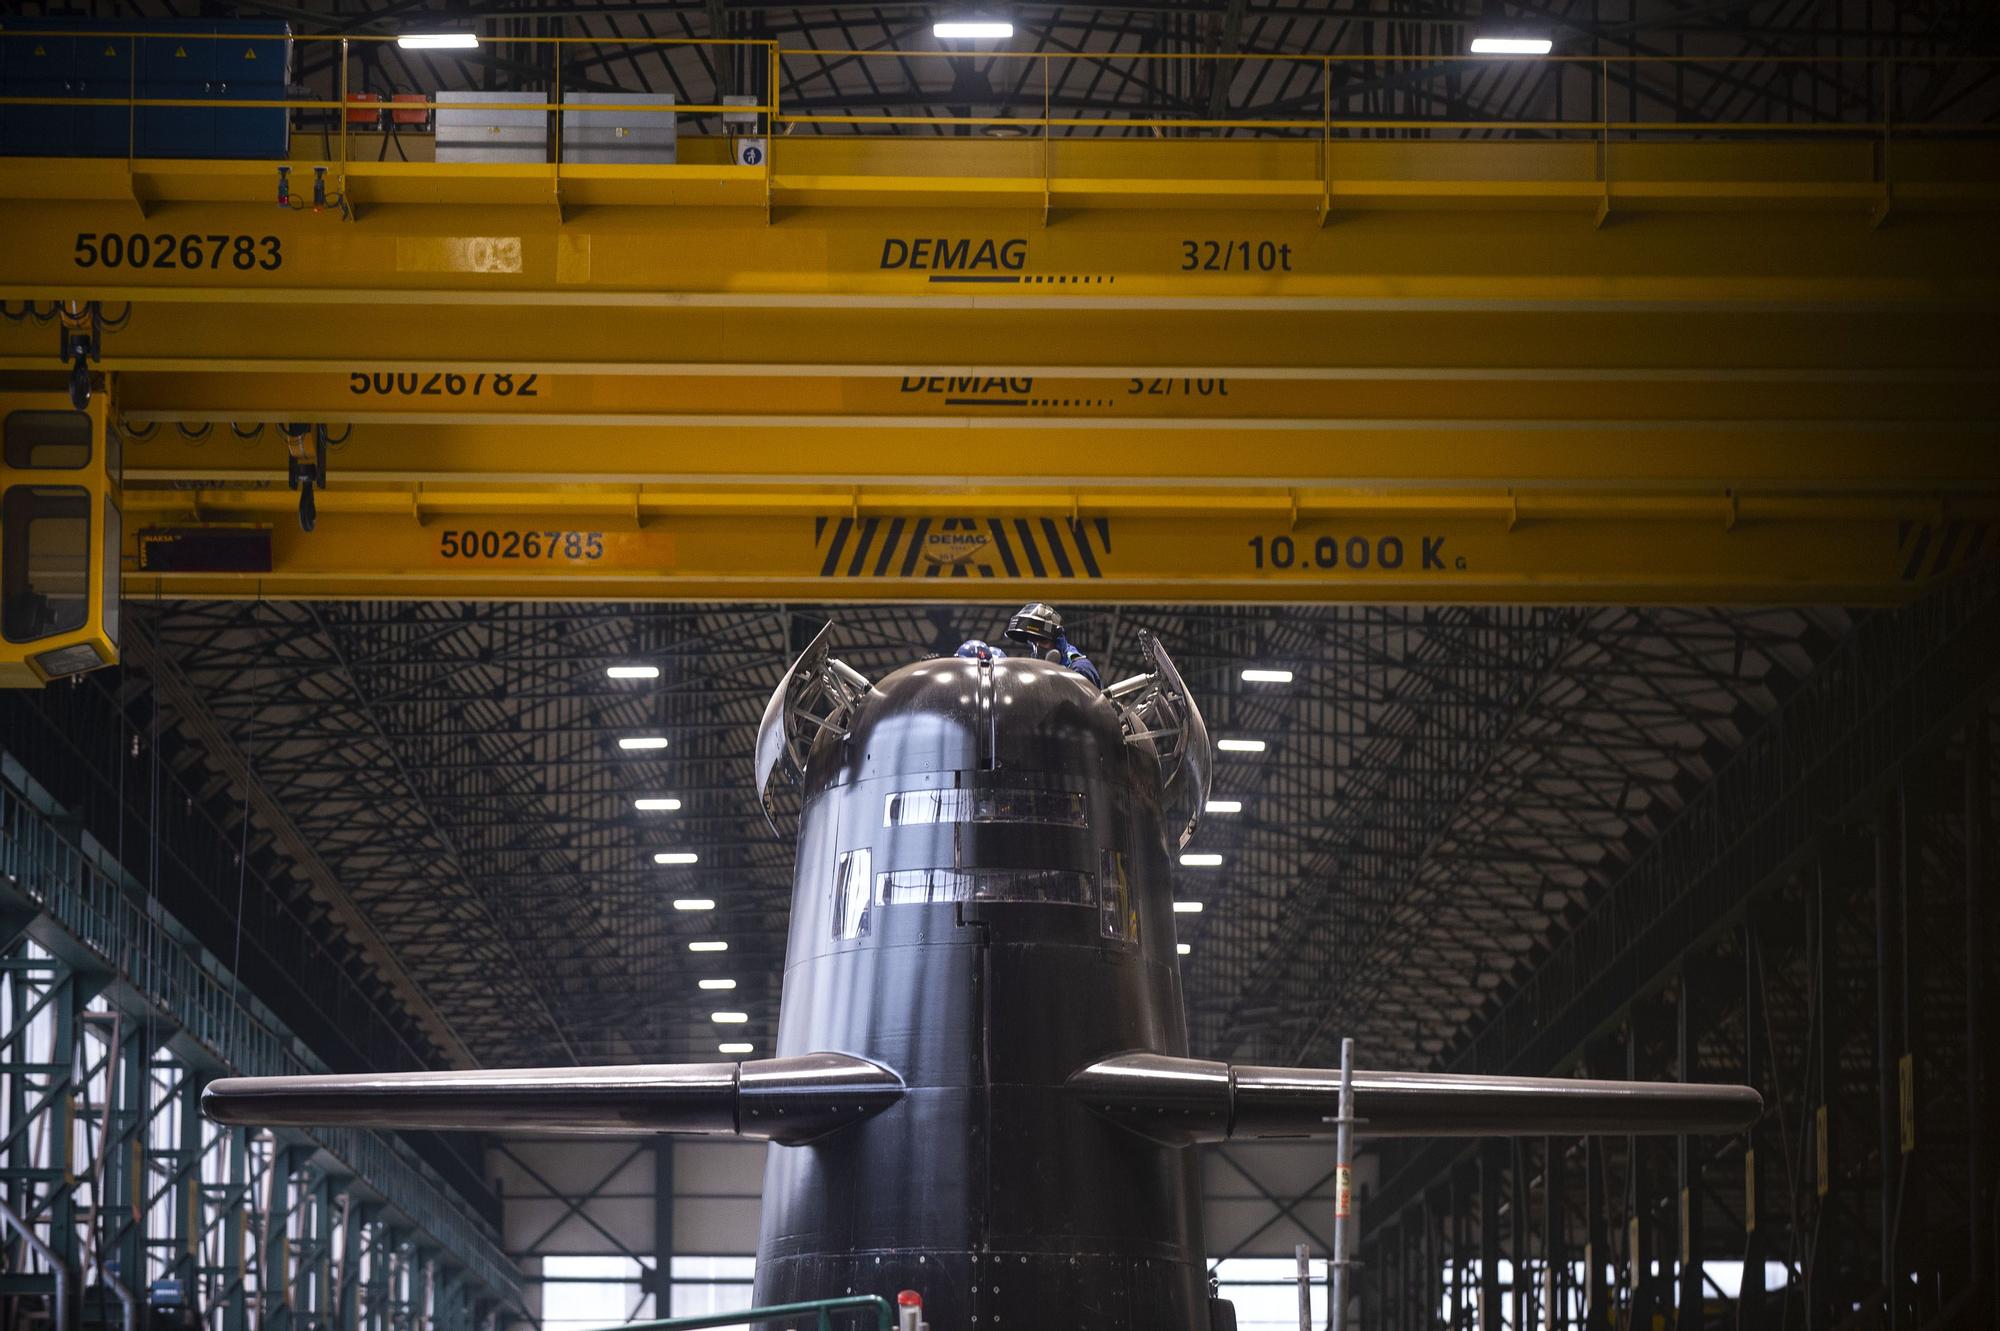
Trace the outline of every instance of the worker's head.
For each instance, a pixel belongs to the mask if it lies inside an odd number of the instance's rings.
[[[1038,655],[1056,649],[1063,636],[1063,626],[1060,614],[1055,608],[1045,603],[1029,603],[1010,618],[1004,635],[1008,640],[1030,646]]]

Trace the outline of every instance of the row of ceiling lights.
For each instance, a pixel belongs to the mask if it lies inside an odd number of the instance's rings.
[[[1513,25],[1482,21],[1470,43],[1470,53],[1477,55],[1512,56],[1543,56],[1553,52],[1553,39],[1545,33]],[[963,18],[939,20],[933,24],[933,36],[942,40],[1004,40],[1014,36],[1014,24],[1004,19],[969,16]],[[396,40],[400,48],[419,50],[473,49],[480,45],[477,34],[470,31],[401,34]]]
[[[1238,673],[1244,682],[1254,684],[1287,685],[1294,681],[1294,672],[1288,669],[1265,667],[1244,667]],[[1244,737],[1224,737],[1216,740],[1216,748],[1221,752],[1251,754],[1264,753],[1268,747],[1264,740]],[[1214,868],[1223,865],[1223,856],[1217,852],[1187,851],[1180,856],[1180,865],[1190,868]],[[1211,814],[1237,814],[1243,810],[1243,801],[1226,798],[1211,798],[1205,802],[1204,812]],[[1204,902],[1194,899],[1176,899],[1173,908],[1177,914],[1200,914],[1204,908]],[[1184,956],[1192,953],[1190,943],[1178,942],[1177,953]]]
[[[606,677],[617,680],[649,680],[659,678],[659,667],[645,664],[617,664],[606,668]],[[1295,677],[1289,669],[1245,668],[1239,673],[1245,682],[1263,684],[1290,684]],[[618,745],[626,752],[654,752],[668,747],[665,735],[623,736]],[[681,801],[672,796],[635,797],[634,809],[644,812],[673,812],[681,808]],[[1262,753],[1267,747],[1264,740],[1231,737],[1217,740],[1217,748],[1225,752]],[[699,862],[697,851],[665,851],[654,854],[654,863],[664,866],[686,866]],[[1214,852],[1185,852],[1179,860],[1184,867],[1220,867],[1224,857]],[[703,897],[683,897],[672,900],[675,911],[697,912],[714,910],[715,900]],[[687,946],[692,953],[720,953],[729,950],[725,939],[692,940]],[[1241,800],[1210,799],[1204,811],[1213,814],[1241,813]],[[712,1011],[711,1022],[725,1025],[747,1023],[748,1014],[737,1011]],[[726,991],[736,988],[736,980],[727,978],[701,978],[700,989]],[[718,1045],[719,1053],[740,1054],[754,1053],[754,1044],[732,1040]],[[1199,914],[1204,908],[1200,900],[1176,900],[1172,905],[1176,914]],[[1176,944],[1178,955],[1189,955],[1193,948],[1186,942]]]
[[[650,680],[659,678],[660,667],[647,664],[619,664],[606,667],[606,677],[615,680]],[[618,741],[621,751],[642,753],[661,751],[669,745],[665,735],[625,736]],[[683,806],[679,798],[668,796],[646,796],[632,800],[636,812],[676,812]],[[664,866],[685,866],[699,863],[697,851],[665,851],[654,854],[654,863]],[[708,897],[680,897],[672,900],[673,909],[682,912],[714,911],[717,902]],[[721,939],[699,939],[688,942],[689,952],[700,954],[718,954],[728,951],[728,942]],[[729,992],[737,989],[737,980],[727,977],[705,977],[698,979],[698,989],[708,992]],[[710,1023],[724,1026],[748,1023],[749,1013],[733,1010],[711,1011]],[[754,1042],[739,1040],[719,1042],[717,1052],[728,1055],[744,1055],[756,1052]]]

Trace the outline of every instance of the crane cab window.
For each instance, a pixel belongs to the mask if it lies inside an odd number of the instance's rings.
[[[84,627],[90,610],[91,493],[81,487],[18,485],[8,488],[0,505],[0,571],[0,636],[13,643],[32,643]]]
[[[7,467],[14,470],[76,470],[90,465],[92,449],[92,421],[86,413],[73,411],[19,410],[7,414],[4,429],[4,460]]]

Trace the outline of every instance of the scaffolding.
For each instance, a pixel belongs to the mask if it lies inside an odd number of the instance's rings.
[[[325,1070],[317,1060],[32,780],[9,758],[0,777],[0,1148],[0,1189],[9,1215],[0,1293],[9,1327],[33,1325],[45,1314],[54,1331],[85,1325],[279,1331],[308,1326],[360,1331],[418,1327],[472,1331],[520,1303],[519,1276],[486,1223],[405,1146],[371,1132],[341,1129],[303,1132],[221,1127],[201,1117],[198,1097],[207,1079],[228,1073],[272,1075]]]

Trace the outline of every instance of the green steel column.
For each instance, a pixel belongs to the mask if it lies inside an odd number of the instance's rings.
[[[1744,1265],[1738,1299],[1737,1331],[1762,1331],[1764,1325],[1766,1237],[1759,1219],[1763,1200],[1757,1123],[1745,1132],[1743,1178]],[[1746,1038],[1743,1052],[1742,1073],[1744,1084],[1763,1089],[1763,1053],[1766,1034],[1760,936],[1754,915],[1740,930],[1744,963],[1744,1005]]]
[[[1562,1315],[1569,1274],[1564,1220],[1566,1144],[1561,1138],[1544,1137],[1542,1240],[1542,1265],[1539,1299],[1544,1313],[1539,1325],[1547,1331],[1568,1325]]]
[[[80,1251],[75,1198],[77,1178],[74,1163],[76,1071],[80,1035],[78,987],[74,973],[67,965],[51,959],[48,1007],[51,1026],[50,1064],[46,1084],[45,1112],[47,1116],[45,1213],[49,1221],[48,1244],[67,1269],[57,1277],[72,1282],[72,1295],[81,1294],[75,1283],[80,1272]],[[80,1310],[81,1300],[72,1296],[68,1307]]]
[[[1609,1230],[1605,1207],[1605,1168],[1602,1137],[1593,1135],[1585,1139],[1586,1240],[1584,1251],[1586,1267],[1584,1284],[1586,1299],[1584,1325],[1587,1331],[1609,1331],[1611,1326],[1610,1291],[1604,1272],[1610,1257]]]
[[[199,1107],[200,1079],[193,1070],[182,1065],[174,1094],[178,1109],[173,1218],[172,1226],[173,1252],[167,1275],[183,1282],[183,1288],[190,1307],[200,1308],[195,1301],[201,1296],[199,1255],[205,1217],[205,1200],[200,1182],[204,1123]]]
[[[654,1223],[655,1233],[654,1312],[656,1317],[668,1317],[673,1314],[672,1271],[675,1242],[675,1169],[674,1138],[662,1135],[654,1145]]]
[[[1875,918],[1876,1075],[1878,1146],[1878,1244],[1883,1327],[1896,1331],[1906,1323],[1898,1224],[1904,1165],[1900,1144],[1899,1067],[1903,1046],[1903,951],[1904,847],[1910,831],[1908,791],[1900,782],[1877,827],[1874,894]]]
[[[339,1331],[359,1331],[361,1240],[366,1205],[354,1191],[351,1184],[337,1199],[342,1209],[335,1285],[337,1324]]]
[[[1829,1065],[1836,1047],[1831,1035],[1831,1011],[1839,992],[1837,950],[1834,943],[1836,882],[1824,859],[1816,868],[1810,916],[1812,967],[1810,1050],[1807,1060],[1813,1118],[1809,1143],[1803,1144],[1802,1174],[1810,1181],[1815,1200],[1809,1235],[1810,1248],[1806,1263],[1805,1322],[1813,1331],[1831,1325],[1836,1314],[1838,1282],[1833,1260],[1838,1226],[1832,1217],[1839,1188],[1836,1171],[1845,1148],[1832,1134],[1830,1097],[1839,1080]]]
[[[147,1230],[148,1127],[151,1121],[150,1047],[154,1034],[144,1022],[127,1020],[120,1033],[111,1127],[106,1147],[104,1198],[106,1213],[101,1219],[105,1261],[135,1298],[144,1301],[148,1289]]]
[[[1488,1139],[1480,1143],[1477,1168],[1479,1272],[1477,1290],[1476,1324],[1480,1331],[1502,1331],[1503,1313],[1499,1274],[1501,1248],[1499,1214],[1505,1145],[1502,1139]]]
[[[334,1311],[334,1293],[332,1275],[334,1232],[334,1192],[332,1179],[321,1169],[313,1168],[310,1193],[312,1249],[306,1269],[310,1280],[312,1313],[315,1324],[322,1326],[328,1325]]]
[[[1420,1278],[1415,1284],[1415,1293],[1421,1300],[1422,1315],[1417,1324],[1420,1331],[1432,1331],[1440,1325],[1440,1309],[1442,1302],[1441,1223],[1436,1212],[1435,1189],[1425,1189],[1422,1199],[1422,1221],[1420,1261]]]
[[[245,1231],[250,1213],[249,1128],[227,1128],[227,1202],[221,1216],[223,1262],[228,1271],[224,1278],[226,1295],[221,1301],[222,1331],[249,1331],[246,1273]]]
[[[1702,1232],[1702,1182],[1697,1143],[1685,1133],[1676,1137],[1676,1160],[1679,1189],[1679,1273],[1675,1331],[1705,1331],[1706,1321]],[[1675,1013],[1676,1061],[1681,1082],[1695,1081],[1699,1034],[1694,987],[1685,965],[1680,976]]]
[[[290,1331],[294,1317],[291,1253],[291,1236],[294,1224],[291,1177],[299,1148],[280,1143],[274,1144],[269,1175],[266,1181],[266,1198],[263,1231],[259,1239],[260,1299],[263,1309],[260,1331]]]

